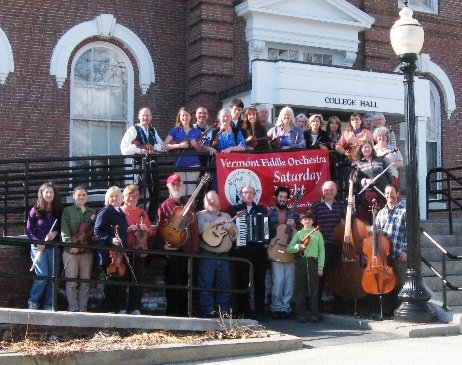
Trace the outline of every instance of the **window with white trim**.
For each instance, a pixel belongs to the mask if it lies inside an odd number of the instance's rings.
[[[429,13],[438,14],[438,0],[408,0],[408,6],[413,10],[419,12],[425,12]],[[398,4],[401,9],[404,5],[404,4],[403,0],[399,0]]]
[[[268,47],[268,60],[276,60],[299,61],[320,64],[328,65],[332,65],[333,59],[332,54],[328,54],[320,52],[321,51],[305,50],[291,49],[283,47]]]
[[[120,142],[125,132],[128,119],[129,98],[129,87],[133,88],[133,81],[129,86],[129,80],[134,78],[129,76],[129,72],[134,73],[129,59],[125,53],[117,47],[100,42],[86,46],[77,53],[73,61],[72,69],[71,104],[70,153],[72,157],[83,156],[120,155]],[[110,160],[107,164],[102,162],[85,160],[76,162],[77,166],[95,164],[93,172],[97,171],[104,175],[111,164],[120,164],[120,161]],[[98,176],[94,176],[91,182],[87,182],[90,188],[104,187],[97,183]]]

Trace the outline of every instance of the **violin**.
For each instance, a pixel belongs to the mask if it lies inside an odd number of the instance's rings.
[[[93,228],[94,223],[95,215],[92,215],[90,219],[81,223],[79,225],[77,233],[72,236],[72,242],[77,243],[82,245],[87,243],[92,240],[91,237],[92,239],[94,233]],[[84,248],[78,248],[78,253],[82,253],[86,251],[86,249]]]
[[[261,141],[266,141],[269,139],[266,137],[257,138],[257,137],[253,135],[248,137],[247,137],[245,141],[247,146],[254,148],[257,147],[258,143]]]
[[[135,234],[134,247],[135,249],[146,250],[148,249],[148,236],[149,234],[147,230],[145,230],[141,229],[141,225],[145,224],[144,223],[143,215],[141,213],[140,220],[140,224]],[[148,255],[144,253],[139,255],[141,256],[139,257],[145,257]]]
[[[282,138],[284,138],[283,136],[280,136],[276,137],[268,142],[270,148],[272,149],[276,149],[278,146]]]
[[[302,238],[301,242],[306,248],[310,242],[310,237],[314,232],[319,231],[319,226],[316,226],[312,231],[307,234]]]
[[[124,252],[116,251],[110,251],[109,254],[111,262],[108,266],[106,271],[108,275],[114,278],[120,278],[124,276],[126,272],[126,268],[123,262],[123,257],[124,259],[125,254]],[[119,228],[117,224],[114,228],[114,234],[116,238],[120,239],[119,231],[118,230]]]
[[[141,149],[145,149],[148,153],[152,153],[155,152],[155,149],[153,145],[149,143],[145,144],[143,144],[137,140],[136,139],[132,141],[132,144],[136,145],[137,147]]]

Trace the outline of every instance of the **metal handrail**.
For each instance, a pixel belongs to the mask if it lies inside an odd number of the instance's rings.
[[[453,219],[455,211],[462,211],[462,167],[446,168],[439,167],[431,169],[427,174],[426,183],[427,198],[426,201],[427,214],[441,212],[447,212],[448,214],[449,234],[453,235]],[[430,203],[442,203],[446,206],[443,208],[432,208]]]
[[[113,281],[94,279],[67,278],[60,274],[59,270],[61,266],[60,261],[62,248],[83,248],[95,250],[113,251],[139,254],[141,250],[137,249],[124,248],[117,246],[110,246],[94,244],[89,244],[67,243],[55,241],[34,241],[34,244],[45,244],[48,246],[53,246],[53,271],[52,275],[46,276],[40,276],[29,273],[8,273],[0,272],[0,277],[12,277],[22,279],[30,279],[34,278],[52,281],[52,311],[58,311],[58,290],[61,282],[79,282],[101,283],[113,285],[132,286],[155,288],[160,289],[176,289],[188,291],[188,316],[192,318],[193,310],[193,291],[200,291],[225,292],[229,293],[238,294],[248,293],[253,286],[253,266],[250,260],[238,257],[208,255],[203,253],[194,254],[190,253],[170,251],[167,252],[159,249],[151,249],[143,250],[143,253],[150,255],[164,257],[171,256],[188,257],[188,280],[186,285],[173,285],[149,283],[143,283],[128,281]],[[249,281],[246,288],[240,289],[204,288],[198,287],[193,285],[193,261],[196,259],[206,259],[221,260],[233,262],[243,262],[249,265]],[[0,237],[0,245],[16,246],[21,247],[28,246],[31,241],[25,238],[9,237]]]
[[[447,250],[424,230],[421,226],[420,230],[430,241],[442,254],[442,273],[440,273],[422,254],[421,257],[422,260],[425,264],[437,277],[441,279],[443,284],[442,289],[442,294],[443,308],[448,310],[447,303],[447,294],[446,287],[448,287],[452,290],[458,291],[462,291],[462,287],[458,287],[450,283],[447,279],[446,261],[446,257],[455,260],[462,261],[462,256],[453,254]]]

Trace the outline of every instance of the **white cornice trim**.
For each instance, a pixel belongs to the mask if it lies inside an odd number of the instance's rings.
[[[7,36],[4,31],[0,27],[0,56],[0,72],[0,84],[4,84],[9,74],[10,73],[14,72],[14,62],[12,48],[10,44]]]
[[[417,69],[420,73],[432,75],[432,79],[438,86],[438,87],[443,94],[444,106],[448,118],[449,120],[453,112],[456,108],[456,101],[454,89],[451,82],[449,78],[442,68],[432,61],[429,54],[423,53],[419,55],[417,63]]]
[[[68,76],[68,66],[71,54],[77,46],[83,41],[91,37],[98,36],[109,39],[113,38],[118,40],[124,44],[131,52],[137,63],[139,74],[139,83],[143,94],[145,94],[151,84],[155,82],[155,76],[154,67],[151,56],[147,48],[138,36],[129,29],[120,24],[116,24],[116,18],[110,14],[101,14],[93,20],[78,24],[68,30],[58,41],[53,51],[50,63],[50,74],[55,77],[59,88],[62,87]]]

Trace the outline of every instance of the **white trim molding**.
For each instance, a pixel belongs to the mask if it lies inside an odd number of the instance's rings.
[[[14,72],[14,62],[12,48],[10,44],[7,36],[4,31],[0,27],[0,84],[4,84],[9,74],[10,73]]]
[[[155,82],[155,75],[153,62],[148,49],[137,35],[129,29],[116,22],[116,18],[110,14],[101,14],[91,21],[84,22],[74,26],[61,36],[54,48],[50,63],[50,75],[55,76],[58,88],[62,87],[68,76],[68,66],[71,54],[77,46],[83,41],[91,37],[98,36],[108,39],[116,39],[123,43],[130,51],[135,58],[138,67],[140,88],[143,94],[146,93],[151,84]]]
[[[336,55],[336,65],[351,67],[355,60],[359,45],[358,33],[371,27],[375,19],[344,0],[248,0],[235,7],[236,14],[246,19],[246,40],[249,44],[249,62],[260,58],[265,58],[265,49],[272,45],[279,45],[294,46],[298,48],[325,50]]]
[[[417,65],[417,71],[421,74],[428,74],[432,76],[432,79],[438,86],[443,95],[444,108],[449,120],[453,112],[456,108],[456,102],[455,93],[453,87],[449,78],[442,68],[435,63],[431,61],[429,54],[423,53],[419,55]]]

